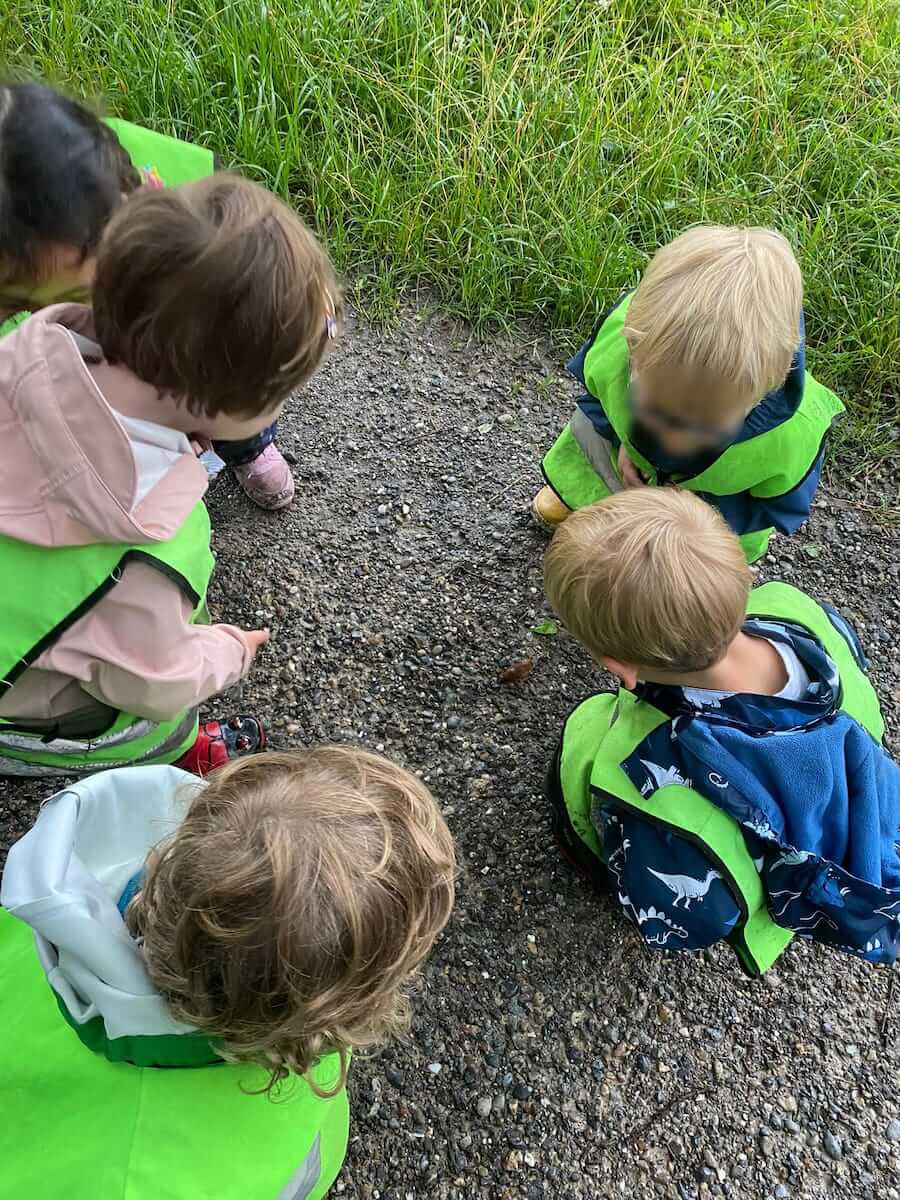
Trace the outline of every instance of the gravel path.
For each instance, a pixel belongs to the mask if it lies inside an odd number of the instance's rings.
[[[543,538],[526,516],[541,453],[568,414],[574,390],[540,346],[480,345],[444,320],[412,311],[395,337],[357,327],[285,420],[281,445],[295,457],[301,496],[286,516],[257,516],[227,480],[216,485],[211,504],[220,561],[212,600],[219,616],[253,627],[271,622],[275,639],[243,690],[243,704],[267,718],[279,747],[326,739],[362,742],[419,769],[440,800],[459,841],[464,870],[455,917],[426,970],[411,1039],[353,1067],[351,1151],[335,1193],[349,1200],[592,1200],[599,1197],[900,1198],[900,986],[889,1004],[890,972],[796,942],[763,982],[745,982],[727,949],[690,957],[651,955],[621,917],[563,864],[549,836],[541,788],[545,766],[567,709],[606,682],[569,638],[531,632],[547,615],[540,590]],[[898,538],[881,501],[897,483],[885,474],[826,491],[807,530],[777,546],[762,575],[787,579],[842,607],[855,619],[868,649],[897,754],[900,692]],[[25,829],[45,789],[0,782],[0,827],[8,839]],[[534,668],[521,682],[500,684],[497,672],[526,658]]]

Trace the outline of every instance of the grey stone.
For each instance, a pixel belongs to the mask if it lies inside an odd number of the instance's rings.
[[[831,1158],[837,1160],[842,1158],[844,1150],[841,1139],[830,1131],[826,1131],[822,1139],[822,1145],[827,1155]]]

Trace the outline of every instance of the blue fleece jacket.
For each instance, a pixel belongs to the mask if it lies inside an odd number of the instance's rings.
[[[808,630],[786,622],[751,619],[743,631],[791,646],[811,679],[803,699],[711,692],[642,684],[637,694],[671,718],[652,732],[621,765],[644,796],[674,781],[694,788],[739,823],[766,890],[771,915],[781,925],[874,962],[893,962],[900,947],[900,768],[860,724],[840,709],[840,682],[835,664]],[[726,937],[741,914],[729,884],[697,845],[639,819],[620,814],[600,796],[593,812],[622,905],[650,944],[673,949],[697,949]],[[831,619],[859,657],[861,651],[849,625],[836,614]]]
[[[805,322],[801,314],[799,342],[787,377],[781,387],[768,393],[748,415],[738,434],[724,444],[687,457],[675,457],[666,453],[649,430],[636,426],[631,434],[636,449],[656,468],[660,484],[692,477],[707,469],[730,445],[751,439],[783,423],[795,414],[803,398],[806,366],[805,351]],[[703,499],[717,508],[738,536],[773,527],[784,534],[793,533],[807,518],[819,483],[825,452],[824,443],[804,478],[791,490],[776,497],[757,497],[748,491],[725,496],[699,492]],[[578,405],[601,436],[618,449],[620,441],[608,418],[600,400],[587,393],[578,400]],[[585,388],[584,363],[605,315],[589,339],[569,362],[567,368]]]

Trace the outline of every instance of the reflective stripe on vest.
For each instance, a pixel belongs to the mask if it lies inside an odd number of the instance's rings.
[[[120,712],[112,726],[102,735],[82,738],[48,736],[44,734],[7,731],[13,727],[0,722],[0,755],[2,774],[22,777],[49,778],[121,767],[175,762],[192,746],[197,737],[198,713],[196,708],[182,712],[165,722],[155,722]]]

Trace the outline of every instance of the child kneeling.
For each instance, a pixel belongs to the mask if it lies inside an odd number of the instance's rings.
[[[857,635],[840,614],[785,583],[769,583],[755,589],[739,543],[717,512],[692,494],[671,489],[641,489],[614,496],[573,514],[555,534],[545,560],[546,595],[571,633],[624,685],[617,694],[598,694],[583,702],[569,717],[547,782],[557,836],[572,859],[608,884],[649,946],[691,951],[727,939],[749,974],[760,974],[776,959],[795,932],[876,962],[894,962],[900,942],[900,769],[880,745],[884,725]]]
[[[209,481],[190,439],[247,438],[276,419],[290,393],[313,373],[335,333],[337,291],[328,258],[300,219],[265,190],[243,179],[218,175],[179,188],[138,192],[108,224],[98,253],[93,312],[81,305],[59,305],[37,312],[0,340],[0,426],[3,436],[0,482],[0,571],[17,586],[6,588],[0,605],[0,774],[70,774],[129,764],[181,760],[196,771],[262,745],[261,728],[251,719],[211,723],[198,734],[197,705],[241,679],[268,633],[205,623],[205,598],[213,567],[209,521],[202,499]]]
[[[370,1047],[401,1026],[408,1006],[402,990],[449,918],[454,898],[455,854],[451,836],[430,793],[414,776],[379,756],[349,748],[325,747],[302,753],[247,756],[215,772],[207,783],[165,765],[104,772],[56,795],[43,806],[34,827],[10,851],[0,894],[0,947],[4,984],[0,997],[0,1057],[6,1102],[0,1145],[8,1194],[32,1197],[62,1195],[78,1200],[125,1195],[140,1200],[314,1200],[325,1195],[341,1168],[347,1140],[348,1110],[345,1083],[351,1047]]]

